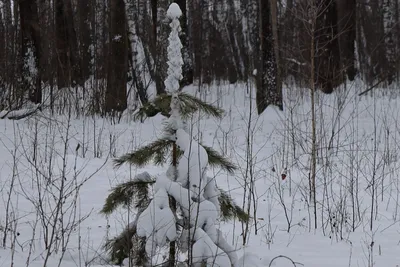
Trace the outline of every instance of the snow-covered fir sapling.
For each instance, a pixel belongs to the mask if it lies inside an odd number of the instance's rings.
[[[217,187],[215,179],[207,175],[208,166],[221,168],[232,174],[236,167],[216,151],[199,143],[186,132],[185,119],[197,112],[201,112],[220,119],[223,114],[222,110],[179,90],[179,82],[182,78],[182,68],[183,62],[181,54],[182,45],[179,38],[180,27],[179,18],[182,14],[178,4],[172,3],[166,13],[170,20],[171,32],[169,36],[168,57],[168,76],[164,82],[166,93],[158,96],[151,102],[147,103],[136,112],[134,119],[142,121],[159,113],[166,116],[162,138],[115,160],[117,167],[127,163],[140,168],[146,164],[162,165],[168,162],[169,168],[165,173],[153,176],[145,172],[135,176],[132,180],[115,187],[107,198],[102,212],[109,215],[119,207],[129,208],[133,205],[137,214],[132,223],[117,237],[108,241],[106,245],[112,262],[120,264],[127,258],[137,266],[211,266],[228,267],[235,266],[237,261],[236,252],[226,241],[217,226],[218,222],[236,218],[240,220],[249,220],[248,215],[234,203],[227,193]]]

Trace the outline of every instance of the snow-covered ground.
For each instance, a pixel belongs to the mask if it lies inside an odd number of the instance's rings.
[[[248,207],[249,183],[253,180],[250,208],[252,218],[244,246],[241,222],[221,223],[221,229],[231,244],[237,248],[239,257],[246,253],[244,266],[268,266],[273,258],[272,266],[294,266],[290,260],[279,255],[288,257],[300,266],[314,267],[363,266],[400,266],[400,183],[397,175],[399,169],[400,105],[393,91],[376,89],[374,96],[356,96],[363,89],[356,84],[330,95],[317,94],[316,115],[318,158],[316,173],[317,203],[317,229],[315,229],[313,207],[309,201],[309,178],[311,158],[311,104],[308,90],[290,88],[285,90],[285,112],[270,106],[260,117],[256,115],[255,94],[250,94],[251,86],[242,85],[216,86],[203,90],[200,97],[223,108],[227,113],[222,121],[196,116],[189,123],[194,130],[193,134],[205,144],[217,149],[240,167],[234,177],[216,169],[208,169],[208,175],[215,176],[220,187],[228,191],[238,204]],[[108,217],[98,214],[111,187],[145,170],[154,175],[165,172],[165,168],[150,165],[142,169],[125,167],[114,169],[112,159],[156,139],[161,133],[162,116],[157,116],[143,123],[132,123],[128,114],[117,125],[99,117],[85,117],[51,116],[45,112],[26,119],[15,121],[5,119],[0,121],[0,247],[0,266],[104,266],[108,257],[103,249],[104,242],[119,233],[136,215],[123,210]],[[187,88],[189,92],[196,93],[196,88]],[[60,192],[61,184],[65,190]]]

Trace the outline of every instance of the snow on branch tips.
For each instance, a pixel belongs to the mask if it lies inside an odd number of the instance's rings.
[[[172,20],[170,24],[171,32],[168,38],[169,42],[169,45],[167,50],[168,54],[168,70],[167,72],[168,76],[164,82],[167,92],[176,92],[179,88],[179,82],[182,78],[182,71],[183,61],[181,51],[182,47],[183,47],[179,37],[179,33],[181,30],[179,19],[179,17],[183,14],[179,7],[176,3],[172,3],[169,8],[167,12],[167,16]]]

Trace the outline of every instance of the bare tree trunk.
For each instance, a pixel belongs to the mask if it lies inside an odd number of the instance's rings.
[[[7,98],[8,106],[12,106],[18,103],[21,99],[20,95],[21,95],[20,91],[17,85],[17,77],[19,74],[20,68],[19,70],[16,63],[18,60],[18,48],[19,44],[18,31],[19,31],[18,26],[19,20],[18,5],[17,1],[3,0],[3,9],[5,36],[6,44],[5,51],[5,63],[6,69],[4,74],[4,81],[7,86],[8,97]]]
[[[274,45],[274,49],[276,65],[276,92],[278,99],[279,103],[273,103],[276,105],[281,109],[279,110],[283,110],[282,93],[282,81],[281,72],[279,46],[278,25],[278,15],[277,2],[276,0],[272,0],[271,3],[271,16],[272,28]]]
[[[6,77],[5,78],[6,68],[6,57],[5,59],[6,51],[6,44],[5,39],[6,41],[5,25],[3,17],[2,12],[0,12],[0,87],[1,87],[5,88],[4,81]],[[5,103],[3,97],[5,92],[3,91],[1,92],[0,93],[0,110],[4,108],[1,106]]]
[[[153,78],[155,82],[157,94],[165,93],[164,82],[166,75],[166,69],[164,65],[166,64],[166,47],[165,40],[166,42],[165,27],[167,25],[164,25],[166,21],[163,19],[168,8],[166,0],[151,0],[152,22],[152,33],[153,37],[152,54],[154,64],[153,65]]]
[[[315,53],[314,57],[315,63],[315,80],[319,88],[325,93],[329,94],[333,92],[334,88],[338,86],[342,81],[342,77],[340,74],[340,55],[337,25],[338,25],[337,18],[336,2],[331,0],[321,0],[315,8],[317,9],[316,19],[316,27],[313,33],[314,35],[314,42]]]
[[[396,40],[395,38],[396,46],[396,52],[398,56],[399,53],[400,55],[400,10],[399,1],[395,1],[395,32],[394,36],[397,36]],[[397,71],[396,74],[397,81],[399,81],[400,79],[400,58],[397,56],[397,57],[395,60],[395,67]]]
[[[125,6],[124,0],[110,0],[110,23],[111,21],[109,40],[110,46],[109,57],[107,86],[105,102],[105,112],[107,113],[124,111],[127,107],[127,90],[126,86],[127,82],[128,62],[128,49],[127,24]]]
[[[21,85],[23,90],[28,92],[30,101],[37,103],[41,103],[42,100],[40,58],[41,56],[40,31],[36,0],[19,0],[20,16],[22,42],[21,45],[21,58],[22,56],[21,65]]]
[[[349,80],[352,81],[354,80],[356,74],[355,61],[355,54],[356,32],[356,0],[338,0],[337,3],[338,15],[339,41],[340,49],[341,67]]]
[[[138,46],[138,42],[139,38],[136,30],[137,24],[140,23],[137,18],[135,19],[134,11],[135,7],[134,7],[132,2],[127,2],[126,12],[127,16],[128,43],[128,63],[130,70],[131,75],[136,88],[136,93],[140,100],[142,104],[148,103],[148,97],[145,82],[143,79],[143,76],[141,72],[143,69],[143,63],[138,63],[136,57]]]
[[[256,97],[258,114],[261,114],[270,104],[275,105],[282,109],[282,101],[281,92],[279,89],[277,78],[278,73],[275,50],[275,46],[272,22],[271,5],[270,0],[260,0],[259,4],[260,6],[260,33],[262,61],[261,65],[261,71],[259,71],[257,75],[261,75],[261,86],[257,86],[257,92]]]
[[[79,30],[79,40],[80,48],[79,46],[80,54],[80,61],[81,73],[83,81],[89,78],[91,71],[91,62],[92,58],[90,48],[91,43],[92,45],[92,38],[90,28],[91,30],[91,7],[93,4],[91,0],[86,0],[84,1],[78,1]]]
[[[399,1],[388,0],[384,0],[382,8],[383,14],[381,18],[382,20],[382,25],[384,25],[384,39],[385,49],[387,61],[386,68],[385,72],[386,72],[384,76],[387,77],[388,84],[390,84],[394,81],[396,73],[396,59],[398,56],[396,52],[396,45],[395,41],[396,37],[395,36],[400,33],[396,32],[397,28],[396,21],[396,6],[394,2],[398,2]]]
[[[158,0],[151,0],[151,5],[152,23],[152,32],[154,48],[155,49],[157,41],[157,28],[158,18],[157,20],[158,14]]]
[[[175,1],[179,6],[182,12],[182,15],[180,19],[181,29],[182,29],[180,37],[183,48],[182,50],[183,60],[184,64],[182,70],[183,78],[180,82],[180,86],[185,86],[193,83],[193,65],[191,59],[190,53],[191,53],[189,46],[188,37],[188,30],[187,9],[187,5],[186,0],[175,0]]]
[[[213,4],[213,11],[210,24],[211,28],[205,28],[202,26],[204,30],[203,32],[208,31],[209,39],[202,42],[209,45],[209,54],[206,59],[204,56],[203,60],[209,60],[210,64],[206,64],[204,69],[211,69],[212,73],[210,73],[216,80],[229,80],[229,82],[234,83],[238,80],[239,60],[237,56],[236,39],[236,34],[234,26],[235,20],[235,16],[231,14],[233,11],[231,5],[232,3],[228,1],[215,1]],[[205,54],[201,52],[199,52],[200,56]],[[225,9],[228,4],[228,10]],[[206,22],[205,18],[203,22]],[[204,37],[200,38],[204,40]]]
[[[198,78],[200,85],[202,82],[202,62],[203,64],[202,55],[202,32],[203,22],[202,18],[203,6],[203,2],[198,0],[192,0],[190,7],[190,18],[191,36],[190,41],[193,53],[193,58],[192,58],[194,73],[194,78]]]
[[[294,48],[294,38],[296,31],[293,24],[294,18],[293,0],[288,0],[287,3],[286,8],[284,12],[282,24],[281,39],[281,43],[282,43],[281,47],[282,55],[280,62],[280,66],[282,75],[282,77],[287,77],[294,74],[293,69],[297,68],[298,66],[292,63],[290,59],[295,59],[296,57],[293,50]]]
[[[55,12],[56,34],[57,59],[58,63],[57,72],[57,82],[59,88],[74,86],[81,83],[79,63],[77,59],[78,50],[76,34],[73,22],[72,4],[71,4],[70,0],[55,0]]]
[[[310,203],[313,208],[314,218],[314,228],[317,229],[317,221],[316,198],[316,176],[317,150],[316,125],[316,104],[315,98],[316,86],[315,67],[316,69],[315,61],[315,57],[316,53],[315,48],[315,35],[317,24],[318,12],[315,0],[310,0],[311,4],[310,6],[312,11],[309,21],[311,21],[311,27],[310,32],[311,38],[310,61],[310,80],[311,92],[312,132],[311,162],[311,167],[309,180],[310,188]]]
[[[360,29],[361,33],[359,33],[358,42],[359,47],[363,46],[361,59],[363,62],[364,76],[368,84],[372,84],[379,80],[384,80],[385,72],[387,65],[384,42],[384,29],[382,10],[380,3],[380,1],[371,1],[364,4],[359,3],[358,7],[360,11],[359,21],[361,22]]]

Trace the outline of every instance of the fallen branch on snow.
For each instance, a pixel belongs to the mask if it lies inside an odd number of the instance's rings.
[[[12,120],[20,120],[24,118],[28,117],[34,114],[39,110],[40,110],[40,105],[37,105],[36,107],[28,109],[12,110],[7,110],[9,111],[4,110],[0,112],[0,119],[4,119],[6,118]]]

